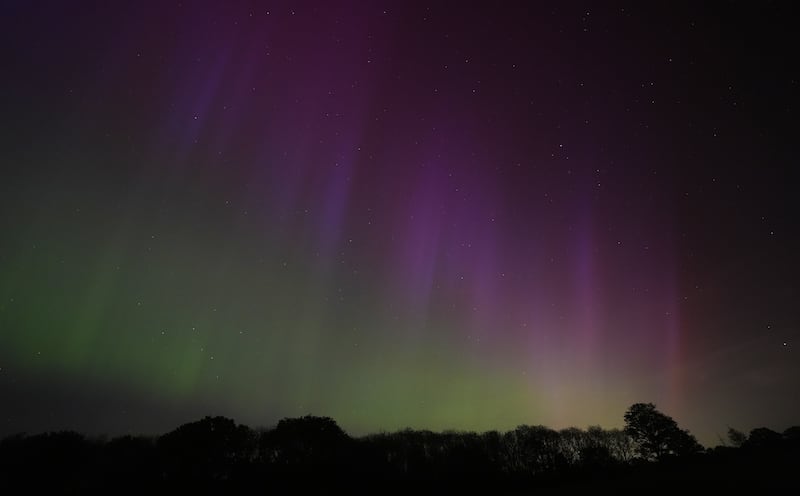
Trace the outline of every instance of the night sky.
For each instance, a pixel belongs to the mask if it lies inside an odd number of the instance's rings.
[[[711,446],[730,426],[743,430],[800,424],[800,236],[797,157],[800,66],[795,49],[797,16],[788,2],[554,4],[497,2],[186,2],[2,2],[0,22],[0,435],[68,428],[94,434],[159,433],[206,415],[225,415],[252,426],[271,425],[284,416],[329,415],[352,435],[401,428],[504,430],[523,424],[621,427],[623,413],[633,402],[652,402]]]

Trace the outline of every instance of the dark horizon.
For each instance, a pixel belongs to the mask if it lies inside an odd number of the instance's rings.
[[[17,436],[36,436],[66,432],[72,432],[85,436],[90,440],[111,440],[128,436],[152,438],[156,439],[173,431],[176,426],[190,425],[216,418],[228,420],[258,432],[273,431],[280,422],[307,418],[322,419],[330,419],[337,423],[345,434],[354,439],[364,439],[372,436],[400,434],[407,431],[426,432],[439,435],[450,434],[471,434],[482,435],[496,433],[501,435],[510,433],[521,427],[529,427],[542,428],[556,432],[575,430],[585,431],[598,428],[610,432],[624,429],[622,411],[615,425],[602,425],[598,423],[592,423],[582,426],[573,426],[555,427],[533,422],[522,423],[507,429],[498,428],[483,430],[444,428],[439,430],[429,429],[422,426],[405,426],[390,430],[384,429],[366,432],[350,431],[331,417],[319,412],[309,412],[293,417],[284,417],[269,423],[259,423],[241,422],[235,417],[218,412],[207,412],[188,418],[183,418],[171,423],[165,421],[169,416],[159,415],[160,420],[166,424],[166,428],[152,431],[120,431],[114,432],[104,431],[95,424],[96,428],[83,430],[66,425],[56,420],[52,428],[45,428],[37,431],[21,430],[10,432],[0,432],[0,440]],[[800,423],[781,426],[758,424],[749,429],[741,429],[726,423],[722,419],[720,428],[713,444],[704,443],[699,437],[698,442],[703,448],[708,450],[732,445],[729,436],[731,429],[747,434],[754,429],[766,429],[778,433],[783,433],[796,428]],[[102,413],[98,413],[96,419],[101,425],[103,418]],[[664,412],[667,416],[671,412]]]
[[[605,430],[600,428],[552,430],[543,426],[520,426],[506,433],[442,432],[404,430],[355,438],[345,433],[332,418],[309,416],[283,419],[271,429],[255,430],[224,417],[205,417],[155,437],[127,436],[110,439],[91,439],[71,431],[0,439],[0,491],[24,486],[28,489],[86,493],[114,491],[135,494],[144,492],[235,493],[273,492],[350,494],[379,492],[392,494],[457,492],[461,494],[520,494],[558,488],[559,492],[635,488],[678,489],[690,484],[694,489],[741,490],[791,489],[800,487],[794,468],[800,446],[800,425],[780,433],[760,427],[748,433],[729,429],[727,445],[709,449],[701,447],[693,436],[652,404],[638,403],[630,406],[624,416],[624,429]]]

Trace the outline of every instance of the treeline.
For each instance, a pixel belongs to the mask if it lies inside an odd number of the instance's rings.
[[[331,418],[310,416],[281,420],[273,429],[255,430],[223,417],[209,417],[187,424],[158,437],[124,436],[109,440],[89,438],[74,432],[11,436],[0,441],[0,492],[54,490],[57,494],[101,492],[116,493],[190,492],[257,493],[326,493],[487,492],[492,493],[540,491],[555,486],[565,489],[641,487],[656,483],[663,487],[676,487],[683,482],[707,487],[798,487],[795,478],[800,451],[800,427],[792,427],[781,434],[761,427],[748,434],[730,429],[730,445],[705,451],[694,438],[651,404],[635,404],[625,414],[625,429],[571,428],[557,431],[546,427],[522,425],[508,432],[438,432],[412,430],[375,434],[358,438],[350,437]]]

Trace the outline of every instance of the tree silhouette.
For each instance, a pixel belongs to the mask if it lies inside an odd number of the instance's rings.
[[[731,445],[738,448],[745,444],[747,440],[747,435],[739,430],[729,427],[727,434],[728,440],[730,441]]]
[[[765,490],[790,489],[792,495],[800,488],[796,467],[800,452],[800,426],[791,427],[780,433],[764,427],[753,429],[748,436],[732,430],[734,439],[744,439],[740,446],[722,446],[701,453],[695,438],[650,404],[633,404],[625,415],[626,429],[569,428],[556,431],[547,427],[522,425],[506,433],[414,430],[410,429],[352,438],[329,417],[309,417],[282,419],[275,428],[256,432],[225,417],[209,417],[183,425],[161,437],[123,436],[111,440],[87,438],[75,432],[16,435],[0,440],[0,494],[17,494],[20,487],[37,494],[164,494],[171,493],[214,494],[411,494],[526,494],[539,487],[563,487],[568,494],[591,487],[603,492],[654,484],[669,491],[691,486],[700,489]],[[643,463],[668,458],[668,463]]]
[[[791,443],[795,443],[800,442],[800,426],[793,426],[786,429],[783,433],[783,439]]]
[[[128,435],[109,440],[103,448],[100,469],[104,479],[110,484],[114,482],[122,482],[132,490],[151,484],[158,480],[160,476],[160,468],[154,439],[140,436],[136,437]]]
[[[687,431],[680,429],[675,421],[670,417],[658,411],[653,403],[636,403],[630,407],[624,415],[625,425],[625,431],[636,441],[639,454],[642,458],[649,460],[659,460],[670,455],[685,455],[700,452],[702,448],[694,437]]]
[[[0,493],[11,494],[15,491],[8,492],[2,490],[10,479],[17,478],[26,482],[26,491],[31,492],[47,492],[62,487],[83,487],[91,472],[88,468],[95,458],[97,446],[80,433],[69,431],[59,431],[28,436],[20,435],[4,439],[0,445]]]
[[[782,440],[782,435],[768,428],[762,427],[752,429],[746,440],[742,446],[744,447],[762,450],[767,449],[774,449]]]
[[[541,473],[558,470],[568,465],[568,459],[561,451],[559,432],[544,426],[534,426],[522,425],[504,435],[507,451],[507,463],[511,471],[535,475]]]
[[[348,449],[351,439],[338,425],[334,420],[328,417],[305,416],[300,418],[289,418],[281,419],[275,429],[264,434],[259,443],[259,458],[263,461],[278,467],[293,468],[332,466],[343,460],[341,456]]]
[[[214,480],[227,480],[232,476],[235,470],[251,460],[255,453],[255,432],[243,425],[236,425],[233,420],[223,417],[207,417],[201,420],[182,425],[175,430],[160,437],[157,442],[158,451],[162,458],[164,469],[168,477],[173,479],[190,478],[197,481]]]

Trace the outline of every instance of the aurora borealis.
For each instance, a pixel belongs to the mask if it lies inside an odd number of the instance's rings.
[[[0,434],[66,428],[96,433],[159,432],[205,415],[225,415],[254,426],[308,413],[332,416],[351,434],[403,428],[502,430],[521,424],[619,426],[630,403],[652,401],[709,445],[730,426],[786,428],[800,418],[800,365],[794,347],[800,334],[796,157],[798,74],[789,6],[724,3],[703,6],[618,4],[611,5],[421,2],[7,2],[1,7],[0,34],[3,55],[0,208]]]

